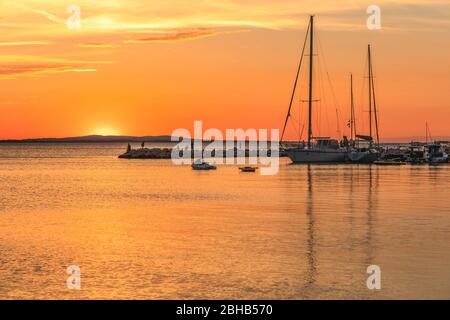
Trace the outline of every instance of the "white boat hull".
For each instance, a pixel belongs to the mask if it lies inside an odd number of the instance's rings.
[[[292,149],[290,150],[286,150],[286,153],[293,163],[299,164],[302,163],[336,163],[345,162],[347,157],[347,152],[343,150],[329,150],[311,149],[313,150],[305,149]]]

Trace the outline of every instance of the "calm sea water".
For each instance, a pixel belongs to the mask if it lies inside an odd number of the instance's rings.
[[[30,145],[0,145],[0,298],[47,299],[59,298],[176,299],[297,299],[450,298],[450,166],[418,166],[384,167],[357,165],[289,165],[289,160],[283,158],[279,174],[271,177],[239,172],[237,166],[220,166],[217,171],[197,172],[186,166],[173,166],[169,160],[121,160],[116,157],[125,150],[125,144],[34,144]],[[69,290],[66,285],[66,267],[77,264],[81,269],[81,290]],[[368,265],[378,265],[381,269],[381,290],[367,290]]]

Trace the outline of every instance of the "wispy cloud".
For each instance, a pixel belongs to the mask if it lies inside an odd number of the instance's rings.
[[[32,11],[45,17],[50,21],[57,23],[64,24],[66,23],[66,18],[62,18],[58,17],[55,15],[44,10],[32,10]]]
[[[92,43],[84,43],[76,44],[77,47],[88,48],[115,48],[120,47],[120,45],[116,43],[94,43],[90,42]]]
[[[52,44],[52,42],[44,41],[15,41],[11,42],[0,42],[0,46],[7,46],[11,47],[18,46],[33,46],[44,45],[48,45]]]
[[[24,1],[2,1],[2,17],[0,21],[0,27],[7,28],[8,32],[0,33],[0,46],[9,53],[18,53],[33,46],[43,46],[42,51],[50,55],[80,48],[73,56],[82,56],[85,62],[50,61],[42,60],[40,55],[36,61],[27,61],[25,66],[22,62],[10,61],[2,66],[2,75],[22,75],[49,74],[57,72],[73,72],[98,70],[98,61],[88,61],[95,54],[107,53],[117,48],[133,44],[172,43],[183,41],[192,41],[232,33],[261,29],[280,30],[306,28],[308,14],[315,13],[318,17],[320,29],[330,30],[361,31],[366,30],[367,6],[372,2],[344,0],[287,0],[283,1],[265,0],[210,0],[206,1],[166,0],[141,1],[137,0],[119,1],[105,1],[81,0],[77,3],[81,7],[82,25],[81,30],[68,30],[65,24],[68,16],[65,6],[50,0],[42,0]],[[450,31],[450,2],[442,0],[377,0],[382,12],[382,29],[387,32],[408,31]],[[90,48],[112,50],[86,50]]]
[[[201,38],[210,37],[214,35],[214,34],[215,33],[206,31],[204,32],[190,32],[186,31],[188,32],[182,32],[171,34],[165,34],[153,36],[132,40],[125,41],[125,42],[130,43],[136,43],[157,42],[162,42],[179,41],[197,39]]]
[[[366,15],[365,9],[372,1],[332,0],[286,0],[282,1],[268,0],[251,1],[247,0],[210,0],[206,1],[166,0],[141,1],[137,0],[100,2],[96,1],[81,0],[76,3],[81,7],[83,28],[88,31],[101,30],[105,31],[121,30],[136,31],[148,29],[171,29],[205,27],[240,27],[273,28],[298,27],[304,22],[293,18],[310,14],[325,15],[334,12],[334,19],[330,19],[329,26],[333,20],[336,25],[349,23],[344,18],[349,13],[357,19]],[[386,13],[392,12],[401,18],[414,18],[421,17],[431,22],[435,19],[445,20],[448,16],[450,4],[447,0],[378,0],[374,2]],[[44,17],[49,21],[64,25],[68,16],[64,7],[49,0],[19,1],[4,1],[5,7],[11,18],[35,15]],[[42,25],[46,22],[28,18],[29,23]],[[26,20],[22,20],[25,25]]]
[[[204,38],[225,34],[247,32],[250,30],[222,30],[208,29],[204,28],[196,30],[174,31],[169,31],[156,33],[154,32],[149,35],[145,37],[141,37],[137,39],[127,40],[123,41],[126,43],[140,43],[163,42],[170,42],[183,41]]]
[[[107,64],[115,63],[112,61],[95,61],[71,59],[67,59],[41,56],[13,55],[2,55],[0,58],[0,77],[5,78],[13,78],[25,76],[31,76],[31,77],[48,75],[60,73],[75,72],[95,72],[99,70],[98,65]]]
[[[78,66],[57,64],[14,64],[16,65],[0,66],[0,75],[8,77],[25,76],[39,76],[53,74],[57,73],[74,72],[94,72],[98,69],[90,68],[86,68],[82,66]]]

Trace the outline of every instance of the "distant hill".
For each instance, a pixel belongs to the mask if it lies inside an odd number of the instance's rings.
[[[152,136],[113,136],[91,135],[86,136],[57,138],[46,138],[1,140],[0,143],[92,143],[125,142],[157,142],[164,143],[171,142],[172,137],[168,135]],[[415,137],[411,136],[412,137],[389,137],[380,139],[382,143],[408,143],[413,141],[416,142],[425,142],[425,138],[419,136]],[[434,141],[450,141],[450,136],[437,136],[432,139]]]
[[[164,135],[160,136],[111,136],[91,135],[86,136],[75,137],[55,138],[37,138],[33,139],[11,140],[0,140],[0,142],[7,143],[78,143],[109,142],[167,142],[171,142],[171,136]]]

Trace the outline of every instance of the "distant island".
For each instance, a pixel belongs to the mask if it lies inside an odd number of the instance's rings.
[[[0,140],[0,143],[111,143],[116,142],[120,143],[139,142],[165,143],[172,142],[178,142],[182,138],[176,137],[172,140],[172,136],[168,135],[148,136],[114,136],[92,135],[87,135],[87,136],[55,138],[43,138],[21,139],[14,139]],[[417,142],[425,142],[425,137],[417,136],[413,136],[409,137],[383,138],[381,143],[386,144]],[[437,136],[432,138],[435,141],[450,141],[450,136]],[[283,142],[289,142],[288,140]]]
[[[20,139],[0,140],[0,143],[87,143],[110,142],[160,142],[162,143],[167,142],[171,142],[172,137],[168,135],[154,136],[113,136],[91,135],[86,136],[73,137],[57,138],[44,138],[24,139]],[[175,141],[178,141],[177,137]]]

